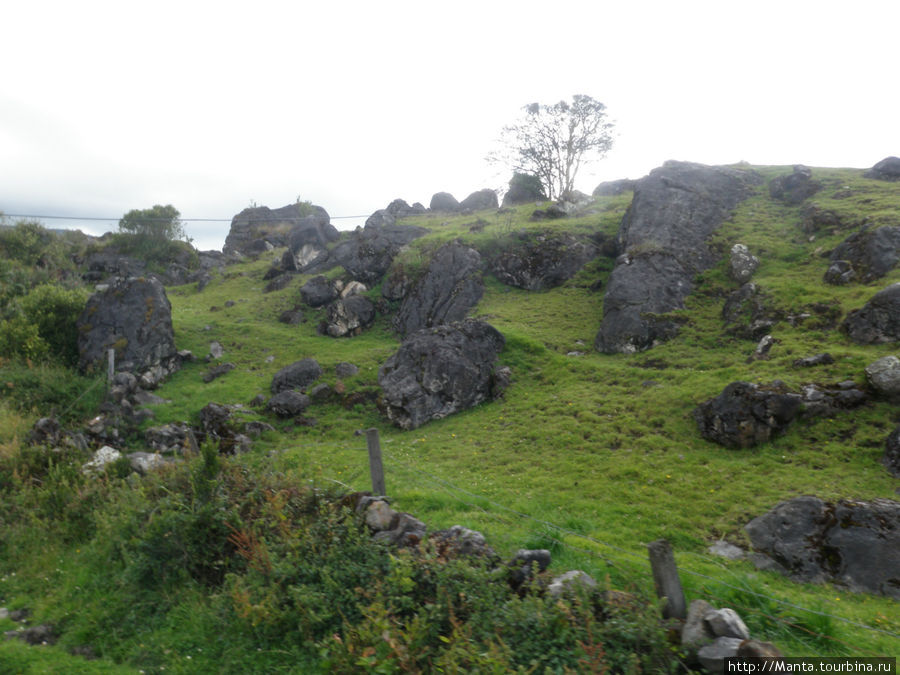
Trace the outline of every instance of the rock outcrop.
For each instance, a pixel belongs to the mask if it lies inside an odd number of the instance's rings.
[[[668,162],[636,183],[634,198],[622,221],[619,233],[620,250],[624,251],[610,277],[604,301],[603,320],[595,342],[596,350],[607,353],[644,351],[658,341],[668,339],[677,332],[677,325],[669,319],[654,316],[683,308],[683,300],[692,292],[694,276],[714,265],[718,257],[707,245],[707,240],[760,179],[754,172],[679,162]]]
[[[766,386],[740,381],[728,384],[719,395],[700,404],[693,413],[700,432],[704,438],[729,448],[746,448],[766,442],[784,431],[797,418],[831,415],[838,411],[854,408],[867,400],[867,394],[856,387],[853,382],[843,383],[833,388],[822,388],[815,385],[808,385],[800,392],[790,391],[782,382],[774,382]]]
[[[862,308],[849,312],[841,327],[853,341],[859,344],[879,344],[895,342],[900,340],[900,282],[891,285],[875,294]]]
[[[758,267],[760,262],[758,258],[751,254],[747,246],[743,244],[737,243],[732,248],[730,254],[728,273],[733,280],[741,284],[748,282]]]
[[[458,212],[461,208],[459,202],[453,195],[447,192],[438,192],[433,195],[430,202],[429,210],[440,212]]]
[[[322,369],[316,360],[311,358],[304,358],[285,367],[278,371],[273,378],[270,387],[273,394],[289,390],[302,390],[323,375]]]
[[[348,240],[339,243],[331,250],[331,260],[343,266],[351,277],[371,287],[378,283],[390,267],[393,259],[402,247],[430,232],[426,228],[402,225],[369,225],[353,233]]]
[[[895,267],[900,259],[900,227],[887,226],[874,229],[866,227],[851,235],[834,249],[830,257],[830,265],[824,276],[825,282],[837,285],[842,285],[855,281],[868,283],[884,276]]]
[[[349,297],[337,299],[327,306],[324,333],[332,337],[348,337],[357,335],[374,323],[376,312],[375,307],[369,299],[361,295],[350,295]]]
[[[308,217],[312,217],[323,228],[327,228],[330,218],[324,208],[304,203],[295,203],[276,209],[271,209],[265,206],[247,208],[234,216],[223,249],[225,254],[254,255],[264,252],[273,248],[287,245],[289,233]]]
[[[813,496],[802,496],[778,504],[769,512],[751,521],[745,528],[757,553],[752,559],[760,568],[776,570],[799,581],[820,583],[827,581],[845,586],[851,590],[876,593],[900,599],[900,502],[884,499],[876,499],[869,502],[846,500],[830,503]]]
[[[325,264],[329,257],[329,251],[328,246],[338,240],[340,235],[336,228],[328,222],[327,215],[309,215],[299,220],[297,224],[291,229],[287,237],[287,242],[288,249],[282,257],[282,266],[284,270],[305,273],[311,272]]]
[[[436,251],[426,271],[405,297],[393,321],[395,328],[403,337],[421,329],[463,319],[482,297],[484,290],[482,275],[482,260],[480,254],[474,249],[455,241],[445,245]]]
[[[175,346],[170,304],[162,284],[154,278],[130,278],[120,280],[106,290],[92,295],[77,322],[78,334],[79,368],[84,372],[106,368],[108,349],[115,350],[115,371],[132,373],[139,378],[142,387],[151,388],[180,367],[181,361]]]
[[[428,422],[474,406],[498,396],[502,388],[503,374],[496,372],[496,360],[505,343],[503,336],[493,327],[483,321],[468,320],[461,322],[423,329],[412,334],[405,339],[398,351],[387,360],[379,370],[378,381],[383,393],[384,413],[393,422],[403,429],[415,429]]]
[[[460,204],[459,208],[463,210],[468,210],[473,211],[498,208],[499,204],[496,191],[486,188],[469,194]]]
[[[508,285],[528,290],[542,290],[556,287],[571,278],[589,261],[598,255],[598,249],[594,244],[579,239],[568,233],[546,232],[533,237],[525,235],[519,242],[515,242],[499,251],[489,259],[488,267],[500,281]]]
[[[777,177],[771,180],[769,184],[769,192],[771,197],[791,205],[799,204],[814,194],[821,188],[821,184],[812,179],[812,170],[802,165],[794,165],[792,173]]]

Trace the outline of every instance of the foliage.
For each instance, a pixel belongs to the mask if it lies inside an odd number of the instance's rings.
[[[36,287],[20,301],[23,316],[32,324],[36,326],[40,337],[48,346],[50,353],[64,365],[75,366],[78,360],[77,335],[76,321],[84,309],[87,299],[87,293],[83,288],[67,289],[55,285],[45,284]]]
[[[187,240],[186,234],[181,221],[179,211],[172,205],[155,205],[148,209],[134,209],[126,213],[119,222],[118,226],[120,232],[135,235],[159,242],[175,240]]]
[[[25,412],[35,411],[43,416],[55,415],[64,423],[82,420],[94,414],[105,393],[105,378],[90,378],[81,376],[69,369],[54,363],[44,363],[33,365],[18,361],[9,361],[0,365],[0,397],[17,410]]]
[[[563,197],[574,189],[575,181],[582,164],[604,156],[612,146],[613,123],[607,120],[606,105],[586,95],[574,95],[571,102],[563,101],[553,104],[531,103],[523,108],[524,113],[519,120],[503,129],[502,140],[506,147],[499,155],[492,158],[507,164],[516,172],[536,176],[550,199]]]

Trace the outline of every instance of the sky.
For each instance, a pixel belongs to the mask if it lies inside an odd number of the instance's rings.
[[[5,4],[0,55],[0,212],[112,220],[42,220],[47,227],[77,227],[93,235],[117,228],[117,219],[131,209],[173,203],[198,249],[221,249],[233,216],[252,204],[276,208],[303,198],[326,208],[339,230],[355,227],[369,214],[397,198],[428,205],[432,194],[446,190],[461,199],[480,188],[504,188],[511,172],[484,159],[497,147],[502,127],[513,122],[528,102],[553,103],[581,93],[604,102],[615,127],[615,145],[606,158],[583,169],[575,186],[586,193],[605,180],[640,177],[669,159],[715,164],[749,163],[867,168],[889,155],[900,155],[900,92],[896,51],[900,4],[894,0],[614,1],[327,1],[53,1],[32,0]]]

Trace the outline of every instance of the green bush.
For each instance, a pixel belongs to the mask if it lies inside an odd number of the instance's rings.
[[[76,366],[78,361],[77,331],[76,322],[85,307],[88,295],[84,289],[66,289],[55,285],[45,284],[36,287],[19,301],[26,320],[38,328],[38,333],[48,346],[50,353],[65,365]]]
[[[36,412],[42,416],[56,416],[63,425],[82,420],[94,415],[105,394],[105,378],[93,378],[81,376],[70,369],[55,364],[45,363],[30,366],[18,361],[12,361],[0,367],[0,397],[6,400],[11,407],[24,412]]]

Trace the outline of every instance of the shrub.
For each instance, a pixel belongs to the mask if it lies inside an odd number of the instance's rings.
[[[50,353],[66,366],[77,366],[78,354],[76,321],[84,309],[87,299],[87,292],[82,289],[65,289],[55,285],[45,284],[36,287],[21,300],[20,304],[25,318],[37,328],[40,338],[47,344]]]
[[[13,361],[0,368],[0,397],[6,400],[10,406],[24,412],[36,411],[43,416],[56,416],[63,425],[93,416],[105,394],[105,377],[93,378],[81,376],[69,369],[50,363],[29,366],[24,363]]]

